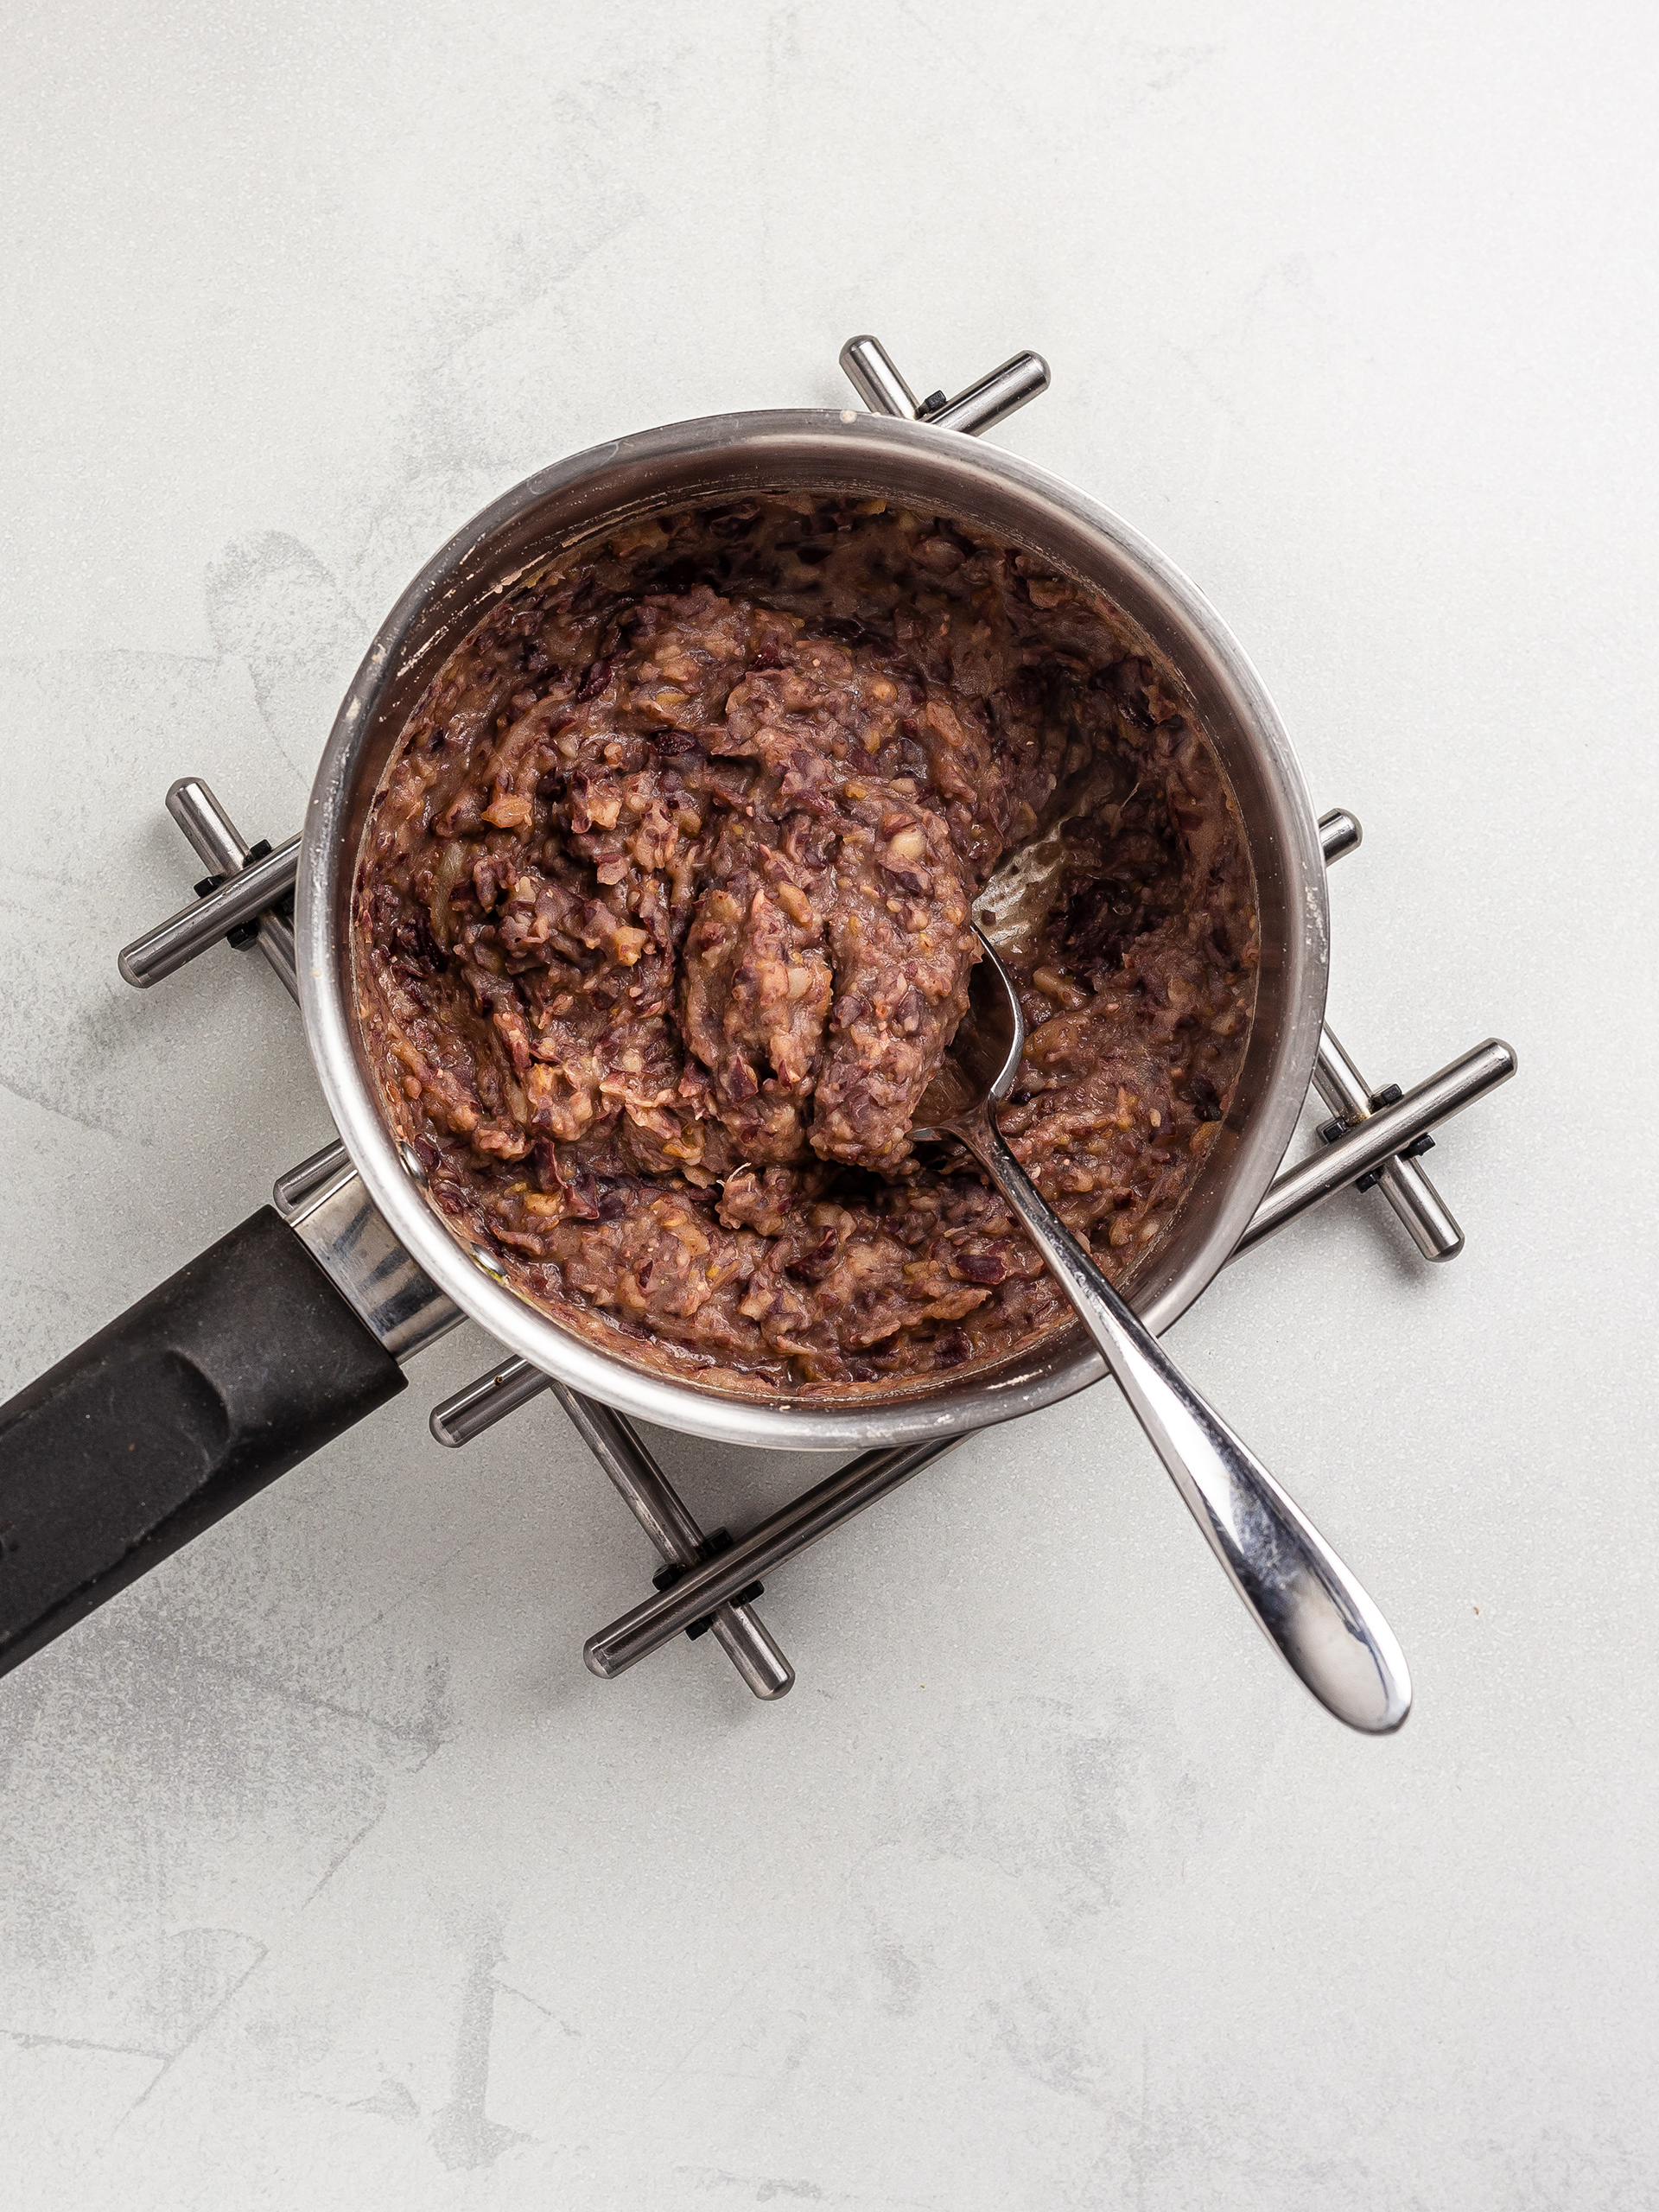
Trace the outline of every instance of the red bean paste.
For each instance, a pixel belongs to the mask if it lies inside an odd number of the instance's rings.
[[[362,1030],[391,1120],[447,1219],[526,1296],[587,1338],[639,1363],[728,1390],[801,1398],[889,1387],[996,1358],[1065,1323],[1070,1312],[1002,1201],[955,1142],[912,1148],[908,1124],[965,1007],[977,912],[1017,977],[1029,1033],[1024,1063],[1000,1126],[1051,1204],[1121,1283],[1166,1231],[1229,1106],[1249,1033],[1258,954],[1250,868],[1231,794],[1175,680],[1109,601],[1033,557],[952,518],[803,493],[636,522],[516,585],[444,663],[400,738],[367,823],[354,889],[355,964]]]

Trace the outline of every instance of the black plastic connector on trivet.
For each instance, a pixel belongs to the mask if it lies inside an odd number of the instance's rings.
[[[237,925],[226,933],[226,942],[233,948],[241,949],[256,942],[258,933],[257,918]],[[224,874],[213,874],[194,884],[195,895],[204,899],[230,879]],[[272,911],[293,925],[293,901],[291,893],[275,904]],[[247,861],[251,862],[265,857],[272,849],[269,840],[260,840],[248,850]]]
[[[731,1548],[734,1541],[729,1532],[721,1527],[708,1535],[695,1560],[684,1566],[668,1563],[652,1575],[653,1586],[660,1592],[668,1590],[687,1573],[690,1565],[700,1565]],[[748,1605],[764,1594],[764,1584],[756,1580],[724,1602],[734,1605]],[[715,1618],[713,1611],[690,1624],[684,1631],[688,1638],[693,1641],[709,1631]]]
[[[1336,1116],[1319,1126],[1317,1134],[1325,1143],[1332,1143],[1359,1124]],[[1403,1160],[1418,1158],[1434,1147],[1434,1138],[1425,1131],[1394,1156]],[[1400,1084],[1389,1084],[1370,1096],[1369,1103],[1372,1113],[1398,1103],[1403,1095]],[[1360,1192],[1369,1192],[1382,1181],[1382,1167],[1370,1171],[1356,1179],[1352,1188]]]

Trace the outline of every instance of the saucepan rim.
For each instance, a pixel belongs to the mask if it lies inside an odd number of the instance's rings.
[[[1128,524],[1063,479],[948,428],[844,410],[791,409],[718,415],[642,431],[567,457],[513,486],[451,538],[415,577],[380,627],[343,702],[324,751],[308,805],[297,880],[296,925],[301,998],[308,1045],[340,1137],[392,1233],[434,1281],[501,1344],[560,1380],[629,1414],[685,1432],[751,1446],[830,1451],[929,1440],[1015,1417],[1084,1389],[1105,1370],[1080,1326],[938,1388],[914,1385],[860,1402],[745,1397],[643,1369],[570,1331],[514,1292],[492,1255],[472,1249],[422,1190],[418,1166],[393,1140],[360,1050],[353,1010],[349,913],[361,825],[385,760],[376,710],[390,692],[435,669],[435,638],[447,645],[535,561],[490,572],[487,555],[538,509],[616,484],[669,480],[660,496],[633,490],[548,540],[537,560],[644,512],[765,489],[865,487],[913,499],[895,479],[921,461],[959,487],[957,511],[972,517],[977,498],[1017,503],[1031,526],[1010,531],[1065,569],[1087,576],[1086,565],[1053,554],[1044,535],[1084,537],[1133,575],[1161,620],[1222,689],[1247,745],[1270,819],[1284,925],[1278,948],[1281,1014],[1271,1034],[1252,1038],[1251,1056],[1268,1051],[1260,1095],[1229,1139],[1196,1237],[1184,1205],[1171,1243],[1192,1244],[1178,1268],[1137,1288],[1134,1303],[1154,1331],[1168,1326],[1210,1283],[1246,1229],[1286,1150],[1307,1093],[1323,1017],[1329,952],[1325,874],[1315,816],[1287,734],[1252,664],[1195,585]],[[707,463],[707,482],[687,491],[686,468]],[[1264,854],[1249,833],[1260,892]]]

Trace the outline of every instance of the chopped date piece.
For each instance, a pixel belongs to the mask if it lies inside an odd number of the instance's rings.
[[[1213,1137],[1248,1045],[1258,950],[1251,875],[1236,809],[1189,699],[1129,620],[1098,595],[958,519],[818,494],[744,500],[634,521],[506,594],[434,676],[390,763],[362,839],[353,909],[362,1034],[391,1122],[457,1230],[494,1253],[518,1291],[601,1347],[728,1391],[795,1398],[922,1384],[1041,1340],[1070,1311],[1007,1208],[959,1145],[911,1147],[910,1119],[964,1011],[980,897],[1026,1003],[1027,1052],[1001,1126],[1043,1193],[1120,1281],[1158,1245]],[[993,875],[1031,844],[1054,856],[1031,887]]]
[[[1212,1079],[1202,1071],[1194,1071],[1188,1079],[1186,1091],[1202,1124],[1220,1119],[1222,1109],[1220,1096]]]
[[[1006,1262],[994,1254],[963,1253],[958,1255],[955,1263],[957,1270],[966,1280],[978,1284],[989,1286],[1000,1283],[1007,1274]]]

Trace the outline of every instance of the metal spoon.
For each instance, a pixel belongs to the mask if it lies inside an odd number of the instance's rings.
[[[912,1135],[920,1140],[953,1135],[968,1147],[1011,1205],[1092,1337],[1208,1542],[1257,1623],[1303,1683],[1336,1717],[1357,1730],[1380,1735],[1399,1728],[1410,1709],[1408,1670],[1400,1646],[1372,1600],[1264,1467],[1188,1382],[1159,1343],[1041,1198],[997,1129],[994,1109],[1013,1090],[1024,1048],[1024,1025],[1016,991],[988,941],[979,932],[983,951],[973,976],[969,1011],[948,1056],[917,1107]]]

